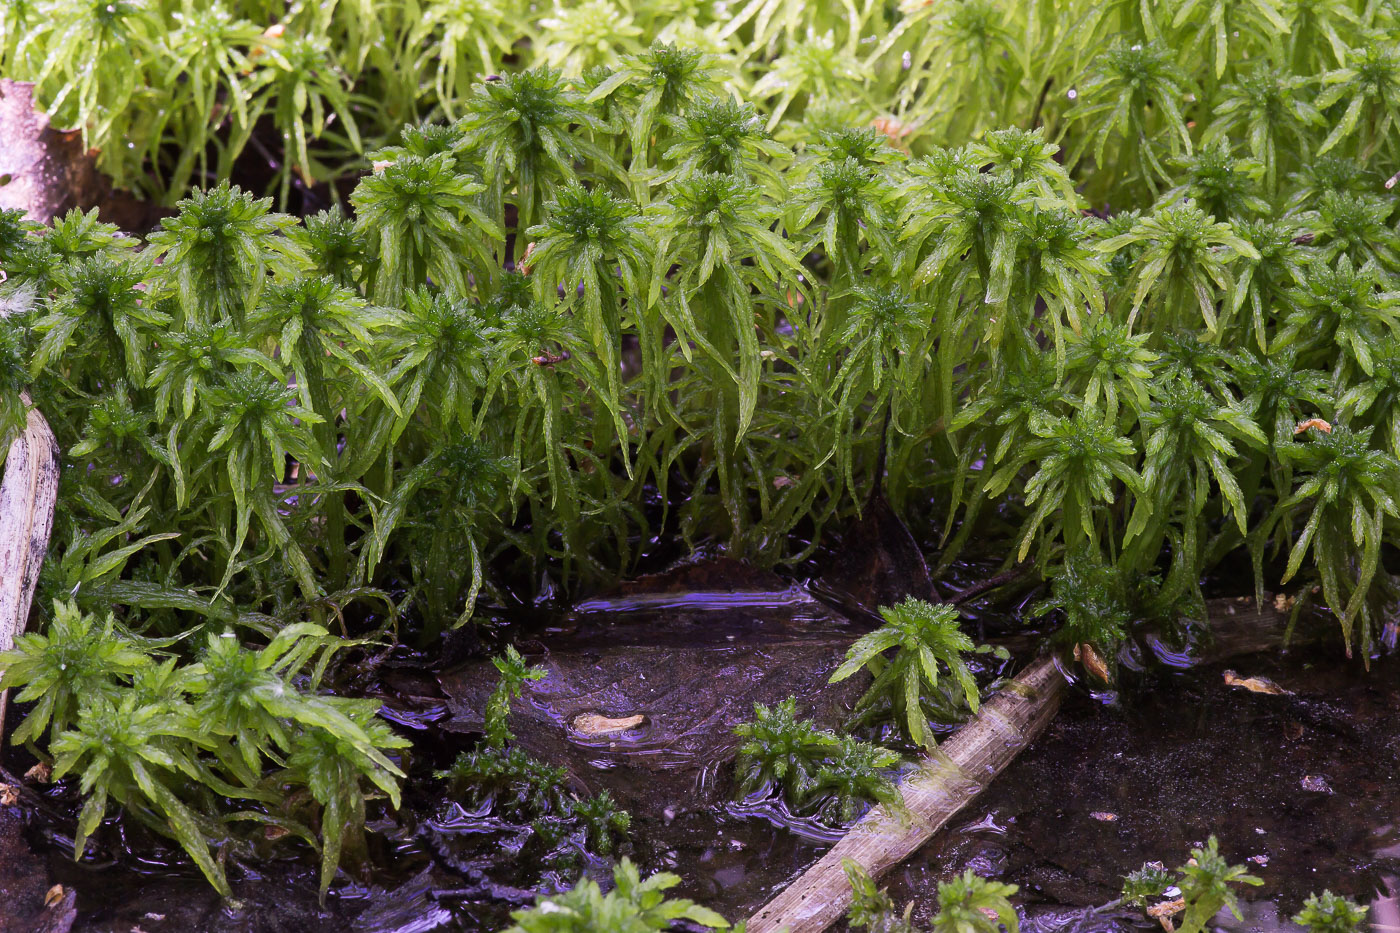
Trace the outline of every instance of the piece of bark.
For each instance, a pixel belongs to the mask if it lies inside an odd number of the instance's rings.
[[[48,115],[35,107],[33,83],[0,78],[0,209],[22,209],[29,220],[47,224],[76,207],[85,211],[97,207],[100,219],[129,232],[145,232],[157,226],[161,219],[176,213],[154,201],[139,200],[130,191],[113,189],[110,178],[97,167],[96,151],[87,149],[80,129],[54,129]]]
[[[93,205],[102,199],[107,187],[92,155],[85,148],[80,130],[63,130],[52,128],[48,115],[35,108],[33,83],[0,78],[0,209],[20,208],[28,219],[45,224],[74,207]]]
[[[59,481],[58,448],[52,431],[40,411],[30,408],[27,429],[11,443],[0,480],[0,651],[9,650],[26,624],[40,569],[47,551]],[[3,748],[3,728],[6,703],[5,693],[0,690],[0,748]]]
[[[874,808],[813,865],[748,920],[748,933],[820,933],[844,914],[851,903],[851,890],[841,863],[849,857],[876,879],[913,853],[973,799],[1043,731],[1057,711],[1069,685],[1055,656],[1037,658],[958,731],[924,759],[921,769],[899,785],[906,813],[898,814],[883,806]],[[1261,605],[1248,598],[1210,600],[1206,611],[1216,636],[1202,648],[1195,663],[1209,663],[1279,645],[1286,627],[1286,619],[1269,598]]]

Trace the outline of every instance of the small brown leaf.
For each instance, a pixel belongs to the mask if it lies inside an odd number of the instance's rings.
[[[566,361],[571,358],[571,353],[566,349],[562,349],[558,354],[548,351],[544,351],[538,356],[532,357],[531,361],[539,366],[547,367],[551,367],[558,363]]]
[[[0,806],[13,806],[18,800],[18,793],[16,788],[7,784],[0,784]]]
[[[912,127],[907,126],[897,119],[891,116],[881,116],[874,119],[872,124],[877,130],[886,135],[892,144],[898,144],[912,132]]]
[[[1286,690],[1275,683],[1267,677],[1259,676],[1242,677],[1233,670],[1226,670],[1223,674],[1224,683],[1228,686],[1241,688],[1252,692],[1270,695],[1291,695],[1291,692]]]
[[[1108,667],[1104,660],[1100,657],[1091,644],[1081,643],[1074,646],[1074,658],[1082,664],[1088,672],[1106,684],[1110,682],[1110,675]]]
[[[62,884],[55,884],[45,893],[44,902],[45,907],[53,907],[58,905],[64,900],[65,894],[65,890]]]
[[[48,784],[52,775],[52,766],[46,762],[39,762],[27,770],[24,775],[24,780],[41,784]]]
[[[1331,434],[1333,429],[1331,424],[1323,419],[1319,418],[1310,418],[1299,423],[1295,429],[1295,435],[1303,433],[1310,429],[1317,429],[1327,434]]]
[[[596,713],[583,713],[572,720],[572,729],[586,736],[593,736],[615,734],[640,725],[645,721],[645,716],[641,714],[617,718],[612,718]]]

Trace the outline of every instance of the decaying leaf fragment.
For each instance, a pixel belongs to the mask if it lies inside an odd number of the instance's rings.
[[[1305,775],[1300,782],[1302,789],[1311,793],[1317,793],[1331,795],[1333,791],[1325,776],[1319,775]]]
[[[1087,671],[1105,684],[1110,683],[1110,674],[1107,664],[1091,645],[1087,643],[1075,644],[1073,656],[1075,660],[1081,663]]]
[[[1148,908],[1147,912],[1148,916],[1157,919],[1167,933],[1172,933],[1175,929],[1173,919],[1174,915],[1183,911],[1186,906],[1184,898],[1178,898],[1163,902]]]
[[[612,718],[596,713],[582,713],[572,721],[572,728],[577,732],[586,736],[594,736],[614,734],[639,726],[645,721],[644,715],[640,714],[617,718]]]
[[[1327,434],[1332,434],[1332,425],[1323,419],[1319,418],[1310,418],[1299,423],[1295,429],[1295,435],[1303,433],[1311,429],[1316,429]]]
[[[1232,670],[1226,670],[1223,674],[1225,685],[1241,688],[1252,692],[1270,695],[1291,695],[1291,691],[1284,689],[1268,678],[1261,676],[1253,676],[1245,677]]]

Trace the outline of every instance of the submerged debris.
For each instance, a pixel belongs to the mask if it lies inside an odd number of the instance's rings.
[[[1281,687],[1269,678],[1261,676],[1251,676],[1245,677],[1232,670],[1227,670],[1222,673],[1225,685],[1241,688],[1251,692],[1269,695],[1292,695],[1292,692]]]
[[[1305,775],[1300,782],[1300,786],[1305,790],[1310,792],[1330,795],[1334,792],[1326,778],[1320,775]]]
[[[1083,664],[1086,670],[1100,681],[1106,684],[1111,682],[1111,675],[1107,664],[1090,643],[1081,643],[1074,646],[1073,655],[1075,660]]]
[[[1173,917],[1184,910],[1186,906],[1185,900],[1179,897],[1149,907],[1146,912],[1148,916],[1158,920],[1164,930],[1170,933],[1175,930]]]
[[[615,718],[596,713],[584,713],[575,717],[571,724],[573,730],[586,736],[593,736],[617,734],[641,725],[645,722],[646,717],[641,714]]]

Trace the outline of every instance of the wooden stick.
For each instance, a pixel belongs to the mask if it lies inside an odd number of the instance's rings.
[[[876,879],[918,849],[971,799],[981,792],[1052,719],[1068,686],[1053,657],[1046,656],[1035,661],[981,708],[976,717],[925,758],[922,768],[899,786],[907,813],[899,815],[882,806],[869,812],[813,866],[748,920],[748,933],[770,933],[785,928],[791,933],[819,933],[844,914],[851,903],[851,890],[840,863],[850,857]]]
[[[851,858],[876,879],[918,849],[992,781],[1008,764],[1044,730],[1057,711],[1069,686],[1053,655],[1037,659],[988,702],[959,731],[924,758],[921,769],[901,782],[900,790],[907,813],[900,815],[880,805],[859,821],[826,854],[748,920],[747,933],[820,933],[845,913],[851,903],[851,891],[841,863]],[[1215,634],[1195,662],[1217,661],[1279,645],[1286,627],[1285,615],[1270,600],[1259,606],[1253,599],[1220,599],[1208,601],[1207,614]]]
[[[58,490],[59,470],[58,448],[52,431],[40,412],[32,406],[29,410],[27,428],[11,443],[0,482],[0,651],[12,649],[16,637],[25,626],[38,577],[47,550]],[[0,748],[3,748],[6,694],[0,690]],[[25,404],[32,404],[25,394]]]

